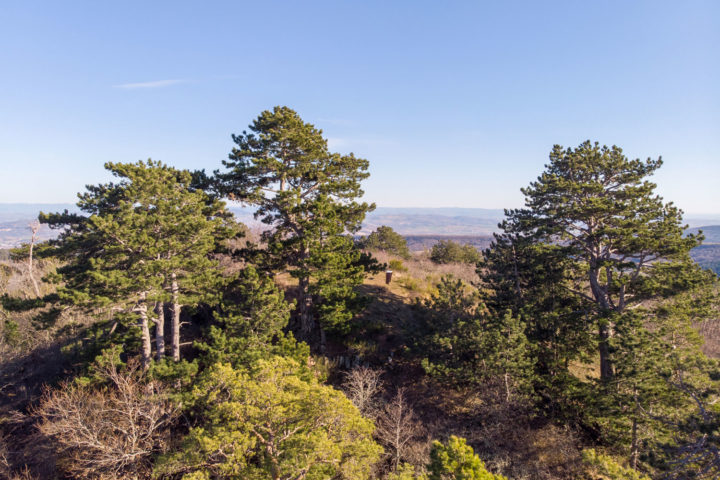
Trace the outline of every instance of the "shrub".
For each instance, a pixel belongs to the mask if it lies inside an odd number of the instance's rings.
[[[418,280],[410,277],[403,277],[398,280],[399,285],[409,291],[417,292],[421,292],[421,286]]]
[[[429,466],[429,480],[508,480],[501,475],[495,475],[488,471],[482,461],[474,452],[471,446],[466,444],[466,440],[463,438],[451,436],[446,444],[435,441],[432,448],[431,455],[431,462]]]
[[[402,261],[398,259],[394,259],[389,261],[389,268],[394,271],[401,272],[406,272],[408,269],[404,265]]]
[[[163,451],[169,441],[170,427],[179,413],[178,408],[166,399],[166,392],[159,382],[144,382],[137,364],[121,371],[113,361],[94,365],[93,374],[94,381],[88,379],[84,382],[65,383],[57,390],[46,392],[35,412],[40,419],[39,428],[41,433],[53,439],[61,469],[74,478],[145,478],[149,475],[153,456]],[[96,381],[108,382],[108,387],[99,388]]]
[[[451,240],[442,240],[432,247],[430,254],[430,258],[433,262],[442,264],[449,263],[479,263],[482,259],[480,252],[470,244],[462,245]]]
[[[407,259],[411,257],[407,244],[406,239],[401,235],[396,232],[389,226],[381,226],[365,238],[360,241],[361,247],[370,250],[381,250]]]
[[[320,383],[308,369],[290,358],[273,357],[267,360],[259,360],[251,370],[235,369],[228,364],[215,364],[207,370],[191,392],[196,407],[204,411],[202,424],[191,428],[181,451],[161,459],[155,472],[159,476],[185,473],[185,478],[241,478],[245,479],[338,478],[357,480],[366,478],[383,450],[372,440],[373,422],[361,416],[359,411],[342,392]]]
[[[597,452],[593,449],[587,449],[582,451],[583,461],[588,468],[588,472],[591,478],[601,477],[610,480],[649,480],[649,477],[643,475],[639,472],[630,468],[624,467],[608,456]]]

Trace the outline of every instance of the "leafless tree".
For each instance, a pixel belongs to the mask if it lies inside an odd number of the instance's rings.
[[[178,415],[178,407],[168,400],[162,384],[151,382],[143,382],[140,367],[135,365],[122,372],[113,365],[99,367],[99,373],[108,380],[109,386],[101,389],[69,383],[63,384],[58,390],[47,390],[34,413],[39,417],[39,431],[53,441],[61,467],[66,473],[79,478],[145,478],[151,469],[150,460],[153,455],[164,450],[169,439],[169,428]]]
[[[363,416],[373,418],[377,415],[378,398],[383,386],[381,378],[381,370],[362,366],[351,369],[346,375],[343,386],[346,395],[357,408]]]
[[[415,443],[422,439],[424,432],[422,426],[408,402],[403,389],[399,389],[393,399],[385,405],[379,414],[376,421],[376,436],[381,443],[389,448],[393,470],[397,469],[402,461],[414,462],[411,454]]]
[[[37,234],[40,228],[40,224],[37,220],[29,224],[29,227],[32,233],[31,240],[29,245],[28,266],[28,275],[31,282],[33,286],[36,296],[40,297],[41,295],[39,287],[34,275],[33,258],[34,247],[37,239]]]

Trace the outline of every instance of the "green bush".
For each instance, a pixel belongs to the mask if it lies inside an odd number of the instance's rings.
[[[2,338],[4,342],[8,345],[13,346],[17,346],[20,342],[20,337],[19,328],[17,322],[10,320],[5,320],[2,331]]]
[[[583,461],[589,470],[589,478],[597,478],[598,476],[610,480],[649,480],[649,477],[643,475],[639,472],[630,468],[624,467],[618,463],[611,457],[597,452],[593,449],[587,449],[582,451]]]
[[[441,264],[452,263],[479,263],[482,259],[480,252],[473,246],[469,244],[462,245],[451,240],[442,240],[433,246],[430,252],[430,258],[433,262]]]
[[[360,247],[369,250],[380,250],[407,259],[411,257],[407,244],[406,239],[401,235],[396,232],[389,226],[381,226],[365,238],[360,241]]]
[[[415,279],[410,277],[403,277],[398,280],[399,285],[404,288],[410,291],[420,292],[421,286],[419,282]]]
[[[408,269],[404,265],[402,261],[398,259],[394,259],[389,261],[389,267],[392,271],[401,272],[406,272]]]
[[[434,441],[431,452],[431,461],[429,465],[429,480],[508,480],[504,477],[489,472],[482,461],[474,452],[471,446],[467,445],[465,439],[452,435],[446,444]]]

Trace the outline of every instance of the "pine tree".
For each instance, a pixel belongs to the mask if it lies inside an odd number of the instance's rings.
[[[675,281],[672,272],[685,269],[692,265],[688,252],[702,240],[694,235],[683,236],[682,212],[670,203],[666,204],[654,193],[655,185],[646,179],[662,165],[661,159],[644,161],[627,159],[620,148],[601,146],[586,141],[576,149],[554,146],[545,172],[522,191],[526,198],[526,209],[508,211],[507,215],[513,231],[532,238],[536,242],[567,246],[567,257],[575,260],[584,277],[573,292],[593,306],[602,378],[608,381],[613,375],[613,363],[610,344],[616,318],[630,307],[669,291],[683,288],[682,282]],[[667,264],[662,268],[655,268],[660,263]]]
[[[494,384],[498,387],[505,402],[510,402],[518,393],[525,394],[529,392],[529,382],[532,377],[532,366],[528,353],[528,343],[524,333],[524,326],[509,310],[500,315],[491,315],[480,301],[478,294],[460,280],[448,276],[442,278],[435,293],[415,307],[422,325],[416,343],[418,350],[426,353],[423,365],[427,372],[454,384],[482,386],[485,390]]]
[[[621,446],[628,453],[630,468],[672,465],[676,454],[670,447],[685,435],[699,435],[698,431],[677,427],[691,424],[696,411],[698,399],[717,398],[720,391],[718,363],[701,352],[702,339],[693,326],[693,321],[708,316],[716,299],[705,285],[662,302],[626,312],[616,323],[616,334],[610,343],[615,360],[615,374],[611,381],[599,384],[602,395],[595,397],[596,407],[588,410],[601,427],[604,437],[610,443]],[[669,457],[663,457],[662,450],[670,451]],[[694,399],[690,392],[697,393]]]
[[[223,164],[229,169],[224,173],[216,173],[221,189],[231,200],[238,200],[257,207],[256,216],[273,229],[263,234],[268,246],[262,261],[265,268],[286,269],[298,280],[299,298],[297,310],[301,331],[306,337],[316,329],[318,316],[322,328],[344,329],[357,303],[352,287],[360,283],[364,272],[351,235],[359,230],[364,215],[375,207],[355,200],[363,194],[359,183],[368,176],[368,161],[354,156],[331,153],[321,131],[301,119],[297,113],[286,107],[276,107],[271,111],[264,111],[242,134],[232,136],[236,146]]]
[[[279,290],[272,278],[260,273],[252,266],[248,264],[225,289],[225,294],[216,314],[218,324],[211,326],[206,341],[195,345],[205,352],[203,362],[210,365],[217,363],[229,363],[236,367],[247,367],[255,361],[271,355],[280,355],[294,358],[300,361],[306,359],[309,353],[303,343],[296,343],[291,334],[284,333],[293,305],[285,301],[283,292]]]
[[[157,306],[156,331],[157,353],[160,358],[164,355],[164,303],[171,304],[171,346],[173,360],[180,360],[180,310],[183,303],[195,303],[213,297],[221,280],[218,262],[210,257],[216,241],[228,237],[232,229],[222,203],[208,200],[203,192],[190,190],[190,172],[176,170],[161,163],[149,160],[132,164],[106,164],[106,168],[119,178],[120,182],[87,187],[88,191],[80,196],[78,206],[87,216],[67,214],[41,215],[41,219],[55,227],[66,227],[55,244],[58,252],[68,263],[58,270],[58,281],[64,282],[58,292],[62,301],[91,308],[106,307],[133,312],[138,319],[141,342],[141,357],[146,368],[149,363],[152,349],[149,324],[153,317],[153,307]]]
[[[567,395],[577,384],[577,379],[569,373],[569,367],[573,362],[590,360],[588,354],[593,345],[591,333],[587,325],[591,309],[578,297],[570,292],[576,281],[575,263],[564,246],[538,243],[513,232],[511,223],[507,221],[500,225],[505,232],[496,235],[493,244],[485,252],[483,265],[477,271],[482,280],[481,297],[488,308],[491,316],[500,317],[508,311],[523,324],[528,347],[527,355],[534,364],[531,378],[535,395],[547,413],[556,416],[576,413],[567,410]]]
[[[407,245],[406,239],[401,235],[394,231],[391,227],[382,225],[360,241],[361,247],[368,250],[380,250],[405,259],[409,259],[411,255]]]
[[[688,414],[690,405],[672,386],[678,375],[699,382],[710,382],[692,323],[708,316],[699,306],[707,303],[708,292],[713,289],[714,276],[703,271],[690,259],[689,252],[703,237],[683,234],[681,211],[653,193],[655,186],[645,178],[661,166],[661,160],[628,160],[617,147],[602,147],[585,142],[576,149],[553,148],[547,170],[525,190],[527,208],[510,211],[492,247],[486,253],[485,268],[479,271],[490,294],[486,296],[491,309],[510,308],[527,321],[526,334],[537,356],[536,374],[552,388],[547,392],[571,405],[583,398],[584,409],[576,409],[576,419],[598,431],[610,444],[628,450],[631,465],[639,466],[641,453],[658,454],[658,445],[671,437],[675,426]],[[588,355],[593,345],[601,367],[598,384],[570,375],[570,362],[592,363],[593,357]]]

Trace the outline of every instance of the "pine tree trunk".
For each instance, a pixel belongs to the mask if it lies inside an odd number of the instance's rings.
[[[630,466],[633,470],[637,470],[637,465],[639,454],[639,450],[637,430],[637,421],[634,417],[632,425],[631,450],[630,461]]]
[[[137,307],[137,311],[139,315],[138,323],[141,331],[141,357],[142,365],[145,370],[149,368],[152,354],[152,348],[149,327],[146,298],[146,294],[144,291],[140,296],[140,300]]]
[[[321,354],[325,354],[326,350],[326,333],[324,328],[320,328],[320,352]]]
[[[506,403],[510,404],[511,395],[509,381],[509,375],[506,371],[506,373],[504,373],[504,381],[506,397]]]
[[[599,338],[600,369],[601,380],[607,381],[611,380],[614,375],[613,367],[610,355],[609,348],[610,328],[606,323],[601,323],[598,330]]]
[[[173,360],[177,362],[180,360],[180,312],[182,307],[179,302],[179,287],[177,281],[177,276],[173,272],[172,277],[171,285],[172,305],[171,332],[171,351]]]
[[[165,324],[165,311],[163,302],[157,302],[156,305],[157,316],[155,333],[156,335],[156,354],[158,360],[162,360],[165,355],[165,340],[164,336],[165,334],[164,330]]]
[[[299,281],[299,289],[300,295],[299,302],[300,324],[300,328],[303,335],[308,339],[315,327],[312,309],[312,297],[309,291],[309,278],[301,278]]]
[[[598,344],[600,359],[600,372],[601,380],[606,381],[610,380],[614,375],[609,348],[609,340],[611,336],[611,327],[607,318],[600,318],[600,322],[598,328]],[[590,285],[593,296],[599,307],[601,315],[608,314],[611,310],[610,301],[608,300],[607,293],[600,284],[599,279],[599,270],[596,268],[591,268],[589,274]]]

